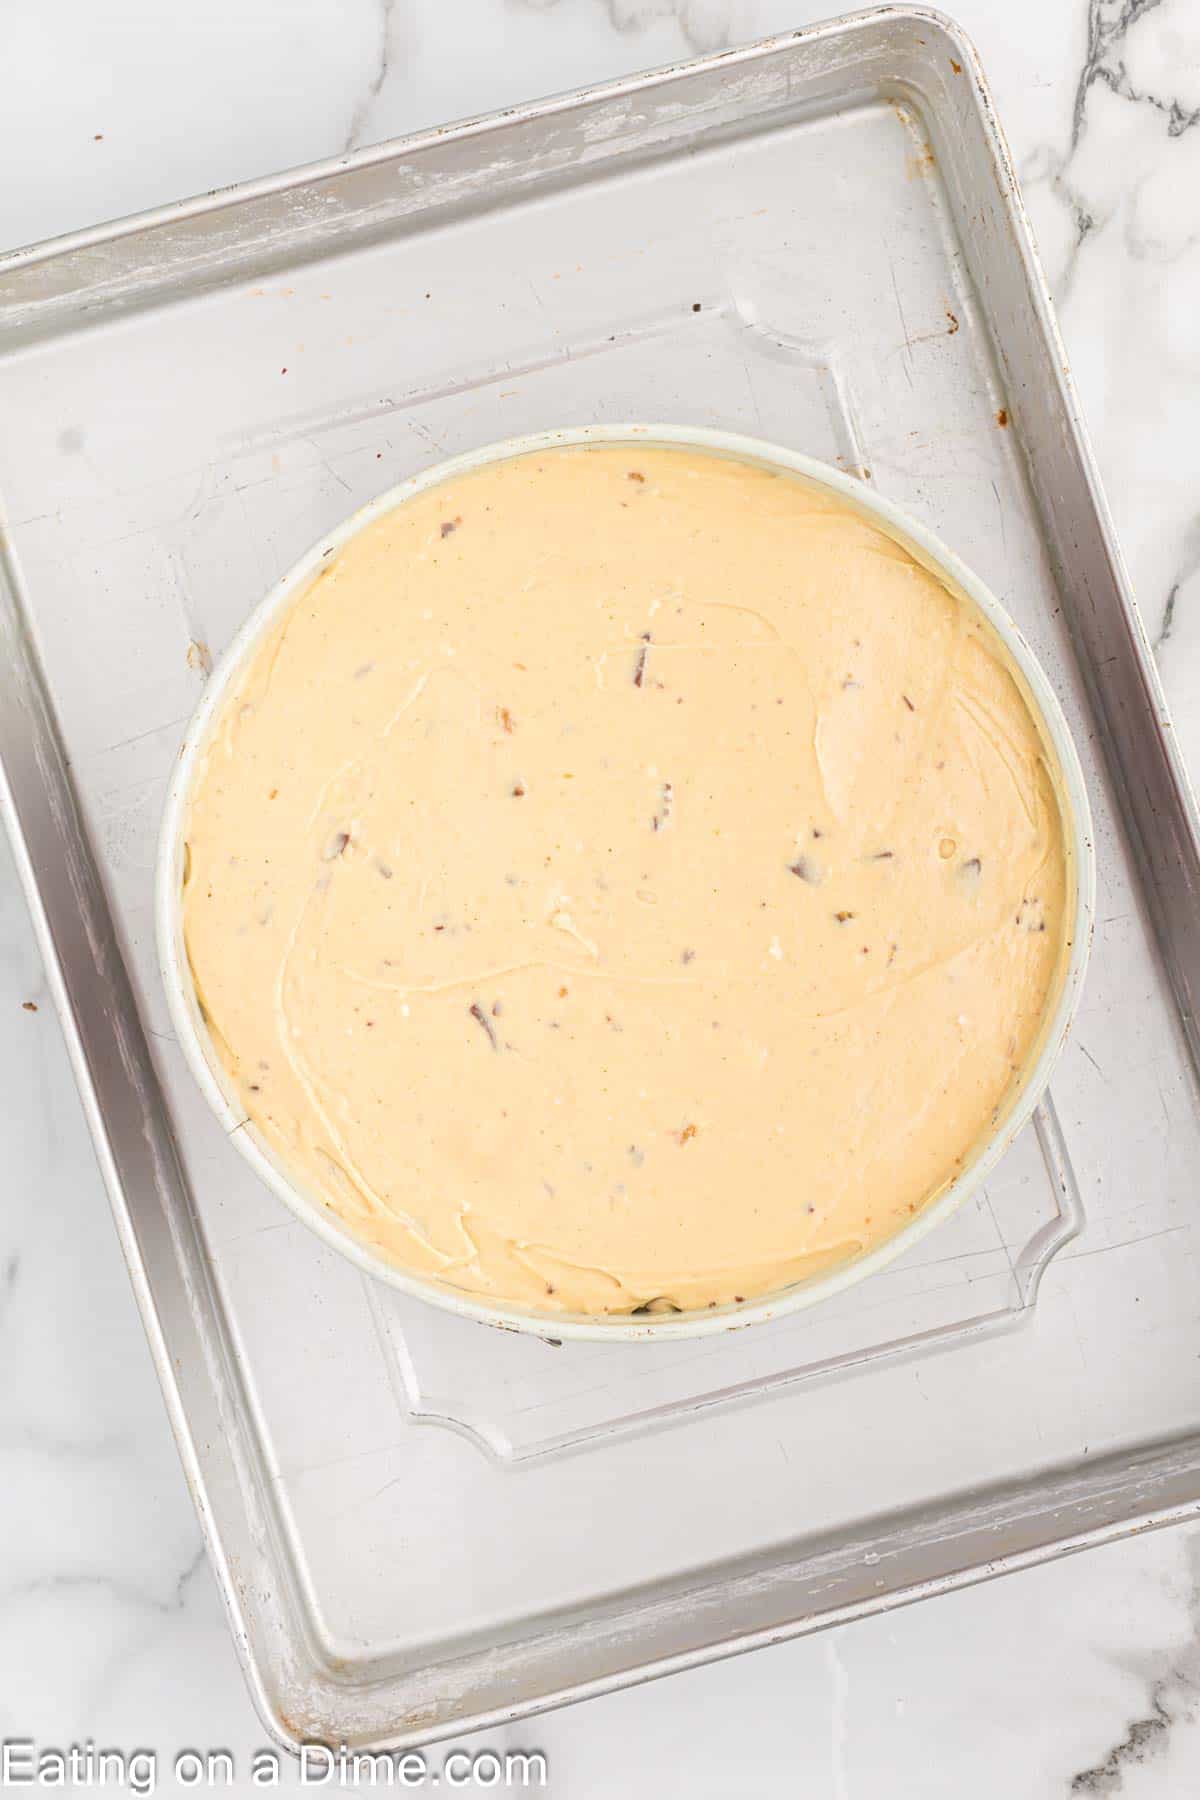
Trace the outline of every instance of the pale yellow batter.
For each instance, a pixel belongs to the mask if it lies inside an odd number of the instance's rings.
[[[187,828],[186,947],[214,1041],[251,1119],[308,1189],[396,1265],[473,1292],[550,1313],[703,1308],[778,1289],[880,1243],[947,1183],[1011,1101],[1063,974],[1071,880],[1048,752],[991,627],[883,533],[817,489],[731,460],[670,449],[560,449],[495,464],[417,496],[355,538],[287,610],[228,697],[199,770]]]

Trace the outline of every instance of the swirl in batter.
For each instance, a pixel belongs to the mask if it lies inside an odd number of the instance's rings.
[[[880,1244],[946,1186],[1012,1103],[1064,974],[1072,881],[1051,753],[1000,641],[979,613],[880,529],[820,488],[734,459],[668,448],[558,449],[495,463],[418,494],[354,537],[275,623],[229,691],[200,763],[188,814],[184,923],[189,962],[213,1042],[250,1119],[306,1191],[393,1264],[443,1284],[546,1313],[705,1308],[777,1290]]]

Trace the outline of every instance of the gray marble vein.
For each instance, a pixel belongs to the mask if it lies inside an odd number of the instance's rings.
[[[1069,348],[1087,339],[1087,314],[1100,308],[1113,335],[1114,350],[1103,367],[1100,408],[1092,423],[1110,470],[1110,497],[1186,752],[1200,756],[1200,719],[1194,706],[1178,697],[1177,682],[1190,692],[1192,657],[1199,648],[1190,618],[1197,565],[1197,486],[1186,395],[1198,352],[1195,323],[1200,317],[1200,162],[1195,153],[1200,115],[1200,12],[1186,0],[1091,0],[1080,14],[1082,33],[1067,127],[1059,144],[1045,140],[1023,158],[1021,165]],[[1150,391],[1160,396],[1152,419],[1144,407]]]
[[[1186,1600],[1190,1634],[1180,1647],[1133,1661],[1134,1669],[1146,1682],[1146,1709],[1128,1722],[1121,1734],[1100,1760],[1072,1775],[1070,1793],[1107,1800],[1126,1791],[1126,1779],[1135,1769],[1168,1758],[1174,1727],[1194,1720],[1200,1707],[1200,1541],[1193,1535],[1188,1542],[1189,1585]]]
[[[366,141],[366,130],[372,109],[388,78],[391,68],[393,30],[396,22],[395,0],[377,0],[378,12],[378,50],[376,62],[364,89],[354,107],[343,146],[346,151],[356,149]]]
[[[0,1591],[0,1614],[18,1600],[49,1594],[60,1595],[81,1590],[98,1590],[112,1595],[127,1604],[164,1615],[180,1611],[185,1604],[188,1586],[206,1561],[202,1545],[178,1576],[168,1596],[162,1597],[105,1573],[55,1574],[15,1582]]]
[[[1175,0],[1089,0],[1086,23],[1086,46],[1074,92],[1068,141],[1062,154],[1043,144],[1025,163],[1028,180],[1045,180],[1069,214],[1074,236],[1067,257],[1054,276],[1056,298],[1064,305],[1070,297],[1079,255],[1090,236],[1105,225],[1115,212],[1114,192],[1121,192],[1122,168],[1110,158],[1090,163],[1080,154],[1095,127],[1095,97],[1098,87],[1134,108],[1147,108],[1160,117],[1166,139],[1182,137],[1200,120],[1200,106],[1189,105],[1178,92],[1164,92],[1130,75],[1130,53],[1138,48],[1140,33],[1131,47],[1130,35],[1148,16],[1161,10],[1169,18]],[[1137,254],[1136,237],[1126,243],[1131,254]]]
[[[1182,564],[1169,587],[1154,645],[1156,653],[1168,642],[1174,629],[1177,609],[1182,596],[1200,572],[1200,513],[1192,521],[1185,535]]]
[[[1088,0],[1087,47],[1076,91],[1072,120],[1071,150],[1077,146],[1085,125],[1088,96],[1096,79],[1114,80],[1121,71],[1120,52],[1129,29],[1139,18],[1162,4],[1162,0]]]
[[[735,16],[742,10],[725,0],[602,0],[614,29],[623,32],[636,32],[663,18],[673,19],[677,24],[686,46],[696,55],[711,53],[750,33],[738,28],[744,21]]]

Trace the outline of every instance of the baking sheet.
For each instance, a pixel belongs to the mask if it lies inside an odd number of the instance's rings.
[[[183,1455],[257,1700],[275,1734],[378,1746],[459,1730],[909,1597],[1200,1503],[1195,1191],[1200,1122],[1188,1037],[1197,957],[1195,819],[1097,491],[1002,147],[969,45],[923,10],[886,9],[681,69],[420,138],[0,263],[0,487],[5,517],[0,733],[5,809]],[[840,463],[927,520],[1006,602],[1057,686],[1086,766],[1100,869],[1097,940],[1078,1024],[1037,1123],[962,1217],[839,1305],[686,1351],[519,1342],[384,1293],[314,1240],[253,1180],[206,1109],[173,1042],[153,955],[152,864],[165,782],[208,665],[267,587],[317,536],[372,495],[441,456],[526,430],[626,418],[737,428]]]

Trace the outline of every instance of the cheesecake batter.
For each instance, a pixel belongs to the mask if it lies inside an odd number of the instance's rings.
[[[229,693],[199,767],[188,819],[184,906],[187,953],[212,1040],[253,1123],[305,1189],[389,1261],[422,1277],[547,1313],[698,1309],[777,1290],[877,1246],[946,1186],[1011,1104],[1064,975],[1073,881],[1049,752],[999,640],[977,611],[846,504],[797,480],[696,451],[606,447],[556,449],[493,464],[416,496],[354,538],[287,609]]]

